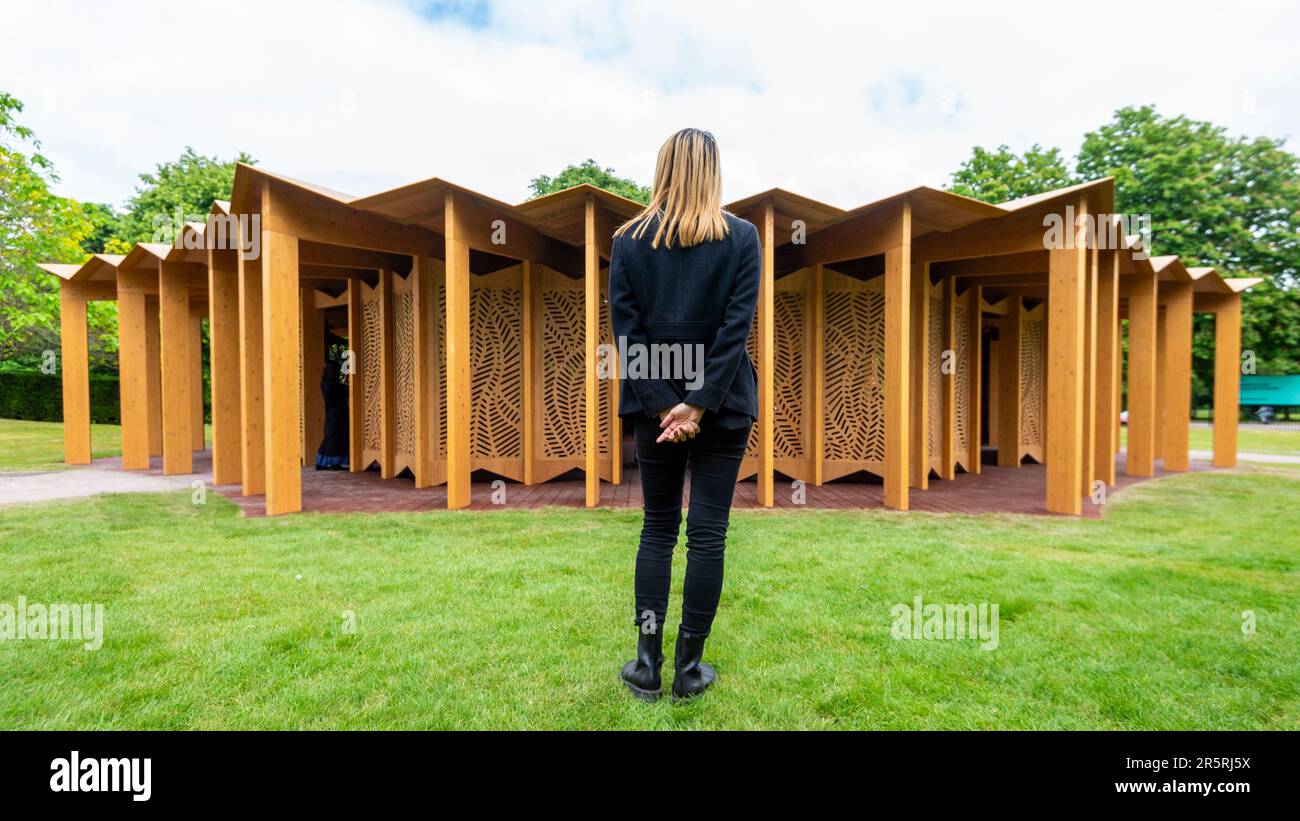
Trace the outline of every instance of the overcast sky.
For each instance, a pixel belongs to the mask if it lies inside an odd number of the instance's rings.
[[[728,4],[700,0],[629,2],[494,0],[472,4],[403,0],[277,0],[164,3],[27,0],[6,6],[0,88],[25,101],[24,123],[34,128],[62,178],[58,192],[78,199],[122,203],[142,173],[186,147],[227,158],[246,150],[269,170],[361,196],[434,175],[512,202],[524,199],[530,178],[588,157],[648,184],[657,147],[672,131],[688,125],[711,129],[720,141],[728,201],[777,185],[847,208],[918,184],[941,185],[975,145],[1058,145],[1072,156],[1084,132],[1104,123],[1118,107],[1154,102],[1162,112],[1210,120],[1243,134],[1288,137],[1300,131],[1300,2],[1058,3],[891,2]]]

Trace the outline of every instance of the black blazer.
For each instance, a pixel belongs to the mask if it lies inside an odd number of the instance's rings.
[[[619,415],[643,414],[655,418],[663,410],[684,401],[720,415],[757,417],[757,374],[746,347],[757,303],[761,270],[761,254],[757,231],[752,223],[724,212],[730,234],[721,240],[688,247],[651,247],[655,227],[652,223],[641,240],[626,234],[613,238],[609,275],[609,311],[616,347],[621,337],[627,345],[661,343],[701,344],[704,348],[703,383],[691,390],[686,379],[624,378],[621,385]]]

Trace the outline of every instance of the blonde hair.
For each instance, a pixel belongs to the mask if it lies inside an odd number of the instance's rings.
[[[693,128],[686,128],[672,135],[659,150],[650,202],[643,210],[616,231],[616,236],[629,233],[638,240],[644,236],[652,224],[658,223],[650,245],[657,249],[662,239],[670,249],[675,242],[684,247],[721,239],[728,235],[729,229],[721,204],[721,178],[719,153],[715,137],[709,132]]]

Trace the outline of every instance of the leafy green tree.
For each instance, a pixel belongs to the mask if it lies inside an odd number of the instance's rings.
[[[992,151],[976,145],[971,155],[952,176],[948,189],[955,193],[992,203],[1000,203],[1072,184],[1074,180],[1067,163],[1058,148],[1043,149],[1040,145],[1035,144],[1019,156],[1004,144]]]
[[[0,362],[7,367],[37,367],[45,350],[58,350],[59,287],[57,279],[36,267],[39,262],[80,263],[87,257],[81,243],[92,233],[92,225],[80,203],[51,193],[50,187],[58,178],[51,162],[40,151],[41,145],[30,129],[16,120],[24,108],[20,100],[0,91]],[[92,303],[87,311],[91,342],[91,362],[94,367],[109,367],[115,362],[116,338],[116,309],[111,303]]]
[[[255,164],[254,159],[241,152],[235,161],[226,161],[198,154],[191,147],[187,147],[178,160],[157,165],[154,172],[140,175],[141,184],[127,202],[125,211],[118,220],[119,225],[112,238],[118,241],[117,248],[120,253],[122,243],[131,244],[136,242],[159,241],[159,228],[173,224],[179,209],[183,219],[205,218],[215,200],[229,199],[233,186],[236,163]]]
[[[592,159],[588,159],[579,165],[569,165],[553,178],[546,175],[537,176],[530,182],[531,196],[535,198],[581,184],[587,183],[643,204],[649,203],[650,188],[638,185],[634,180],[618,176],[612,167],[602,168]]]
[[[119,218],[114,208],[110,204],[96,203],[83,203],[83,214],[91,226],[91,231],[81,243],[83,249],[87,254],[102,253],[112,253],[106,249],[110,242],[120,232]]]

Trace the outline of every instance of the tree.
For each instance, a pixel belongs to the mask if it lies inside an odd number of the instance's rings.
[[[38,262],[81,263],[87,255],[80,244],[91,234],[92,226],[79,202],[52,194],[50,187],[58,178],[52,164],[40,151],[41,145],[30,129],[17,123],[24,106],[18,99],[0,91],[0,362],[7,367],[36,367],[46,350],[58,350],[59,289],[57,280],[37,267]],[[92,366],[106,367],[116,358],[116,308],[109,303],[92,303],[87,312],[92,344]]]
[[[256,164],[252,158],[241,152],[235,161],[223,161],[217,158],[200,155],[187,146],[178,160],[157,165],[154,172],[140,175],[141,184],[127,201],[125,213],[118,220],[119,225],[112,238],[118,241],[118,253],[122,243],[129,245],[137,242],[160,241],[160,227],[172,225],[179,210],[183,220],[205,220],[215,200],[229,200],[233,187],[236,163]]]
[[[953,174],[947,188],[955,193],[992,203],[1000,203],[1072,184],[1074,180],[1066,161],[1058,148],[1044,149],[1036,143],[1021,155],[1014,153],[1005,144],[992,151],[976,146],[971,157]]]
[[[530,187],[533,198],[539,197],[581,184],[587,183],[643,204],[649,203],[650,188],[638,185],[634,180],[617,176],[613,167],[602,168],[592,159],[588,159],[579,165],[569,165],[553,178],[546,175],[538,176],[531,181]]]

